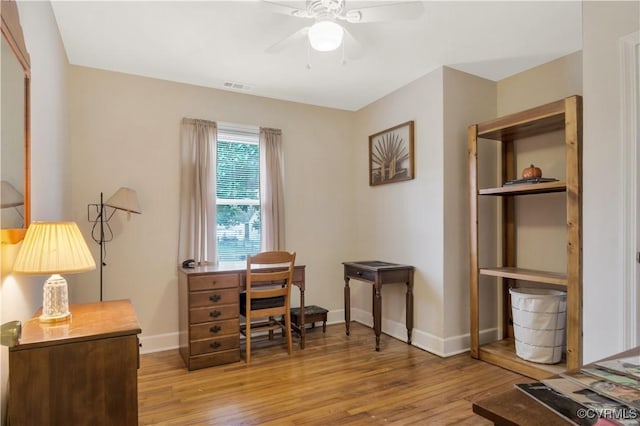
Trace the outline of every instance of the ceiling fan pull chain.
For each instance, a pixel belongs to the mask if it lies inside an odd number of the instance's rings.
[[[342,43],[342,54],[341,65],[345,66],[347,62],[346,60],[345,51],[345,40],[343,40]]]
[[[310,45],[311,44],[307,43],[307,61],[306,68],[309,70],[311,70],[311,56]]]

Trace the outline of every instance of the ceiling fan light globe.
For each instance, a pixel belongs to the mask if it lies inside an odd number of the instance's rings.
[[[337,49],[342,43],[344,32],[343,28],[335,22],[326,20],[317,22],[309,29],[308,35],[310,44],[312,48],[318,51],[325,52],[331,51]]]

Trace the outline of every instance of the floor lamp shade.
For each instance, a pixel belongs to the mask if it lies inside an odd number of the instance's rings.
[[[59,274],[87,272],[96,268],[95,262],[81,233],[76,223],[72,222],[32,222],[28,228],[25,237],[14,264],[13,270],[17,273],[40,275],[52,274],[43,286],[43,306],[40,320],[47,322],[64,320],[70,316],[68,308],[68,294],[67,281]]]
[[[126,211],[126,212],[140,214],[141,210],[139,204],[136,191],[126,187],[121,187],[103,204],[110,207],[116,209]]]

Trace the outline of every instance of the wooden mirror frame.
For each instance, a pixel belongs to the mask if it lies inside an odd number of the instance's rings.
[[[30,198],[30,70],[30,57],[27,51],[16,2],[13,0],[1,0],[0,8],[1,24],[1,32],[3,37],[13,52],[24,71],[24,94],[25,98],[24,125],[24,195],[24,223],[22,228],[16,229],[0,229],[0,238],[2,243],[15,244],[23,240],[30,222],[31,205]]]

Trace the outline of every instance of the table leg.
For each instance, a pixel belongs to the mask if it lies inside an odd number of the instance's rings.
[[[376,276],[376,281],[374,284],[374,304],[373,308],[374,324],[374,329],[376,337],[376,351],[380,351],[381,322],[382,297],[381,296],[381,285]]]
[[[407,282],[406,305],[406,317],[407,337],[408,335],[407,342],[411,346],[411,340],[413,324],[413,279],[412,274],[410,271],[409,281]]]
[[[350,332],[350,298],[349,277],[344,278],[345,283],[344,294],[344,301],[345,319],[346,335],[349,336]]]
[[[301,326],[299,331],[300,331],[300,344],[301,350],[305,348],[306,329],[305,324],[304,293],[304,289],[300,287],[300,312],[301,310],[300,316]]]

